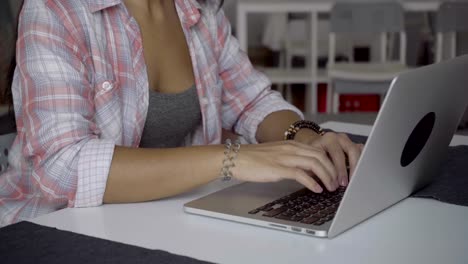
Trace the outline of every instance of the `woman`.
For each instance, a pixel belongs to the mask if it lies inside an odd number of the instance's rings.
[[[17,47],[17,66],[12,87],[18,134],[10,154],[11,168],[0,179],[1,224],[7,224],[66,207],[87,207],[110,203],[149,201],[179,194],[222,177],[227,179],[231,176],[244,181],[267,182],[293,178],[314,192],[331,191],[348,184],[345,156],[349,159],[351,175],[360,155],[361,146],[354,144],[344,135],[327,133],[320,137],[318,128],[303,122],[295,123],[300,127],[310,127],[286,132],[293,140],[283,141],[284,134],[290,125],[302,119],[302,113],[284,101],[280,95],[272,90],[265,76],[254,70],[231,33],[231,28],[218,2],[211,0],[69,0],[26,0],[20,17]],[[240,146],[221,145],[223,130],[240,135],[248,144]]]

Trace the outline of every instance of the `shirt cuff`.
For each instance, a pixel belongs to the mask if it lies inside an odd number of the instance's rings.
[[[90,207],[102,205],[104,194],[112,160],[115,144],[112,140],[92,139],[86,143],[84,147],[80,150],[78,165],[78,179],[74,207]]]
[[[254,109],[247,111],[249,112],[244,113],[244,117],[240,119],[236,127],[236,131],[246,139],[249,143],[254,144],[258,143],[256,136],[258,127],[263,120],[269,115],[274,112],[289,110],[294,112],[298,114],[301,119],[305,119],[303,113],[297,108],[285,101],[280,93],[271,90],[268,95],[259,102],[257,104]]]

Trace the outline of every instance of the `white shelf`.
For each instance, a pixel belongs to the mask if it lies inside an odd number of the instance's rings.
[[[317,83],[327,83],[329,79],[328,77],[328,73],[326,69],[318,69],[317,72]]]
[[[248,26],[248,13],[275,13],[280,12],[284,13],[293,12],[310,13],[310,37],[311,49],[306,51],[310,53],[310,61],[315,62],[318,56],[317,46],[318,36],[318,13],[329,13],[333,5],[337,0],[237,0],[237,37],[242,50],[247,50]],[[317,112],[316,95],[317,90],[316,84],[321,83],[328,82],[328,77],[326,69],[315,69],[315,65],[311,65],[313,69],[295,69],[291,70],[277,69],[262,69],[273,83],[280,84],[308,83],[312,84],[312,89],[306,90],[311,93],[308,97],[310,105],[306,106],[308,113],[313,114]],[[439,8],[441,0],[401,0],[401,4],[406,11],[428,12],[435,11]],[[300,52],[304,51],[301,47],[297,47]]]
[[[323,83],[328,82],[328,75],[326,69],[319,69],[317,72],[317,78],[313,78],[311,69],[291,69],[289,70],[280,68],[276,68],[256,67],[256,69],[266,74],[273,84],[288,84],[319,83]]]
[[[257,67],[257,69],[267,75],[273,84],[294,84],[311,83],[314,81],[312,77],[312,71],[309,69],[288,69],[290,70],[279,68],[271,68]]]
[[[285,12],[285,10],[292,12],[308,12],[312,11],[317,12],[329,12],[333,5],[337,1],[327,0],[316,1],[306,0],[238,0],[238,5],[242,8],[248,9],[249,12],[258,12],[262,13],[277,12]],[[404,0],[400,2],[405,11],[414,12],[420,12],[437,11],[442,1],[440,0]]]

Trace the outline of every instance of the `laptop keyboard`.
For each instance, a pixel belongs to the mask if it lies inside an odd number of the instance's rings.
[[[317,194],[305,188],[293,193],[280,198],[270,203],[264,205],[249,212],[249,214],[256,214],[262,212],[263,216],[313,225],[319,226],[329,221],[334,217],[345,191],[345,187],[341,187],[334,192],[330,192],[324,191],[323,193]]]

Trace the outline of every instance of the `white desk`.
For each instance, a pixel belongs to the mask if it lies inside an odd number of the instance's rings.
[[[214,182],[189,194],[165,200],[138,204],[112,205],[83,209],[66,209],[37,218],[32,222],[61,229],[152,249],[159,249],[204,260],[220,263],[346,263],[426,263],[468,263],[468,230],[466,223],[468,216],[468,207],[457,206],[426,199],[409,198],[333,239],[323,239],[294,234],[183,213],[183,204],[193,199],[227,186],[226,182]],[[324,127],[366,135],[371,127],[341,123],[329,122]],[[457,142],[468,144],[468,137],[457,137]]]
[[[318,13],[330,13],[334,3],[345,0],[237,0],[237,36],[242,50],[247,51],[248,49],[247,33],[248,27],[247,17],[249,13],[306,13],[310,14],[310,34],[309,34],[311,46],[309,51],[310,57],[310,69],[297,71],[293,73],[290,71],[274,69],[261,69],[273,82],[278,84],[307,83],[311,84],[311,89],[307,89],[306,98],[306,113],[311,114],[317,113],[317,86],[318,82],[327,82],[326,71],[319,71],[317,67],[318,49]],[[439,7],[441,0],[400,0],[405,11],[422,12],[436,11]]]

